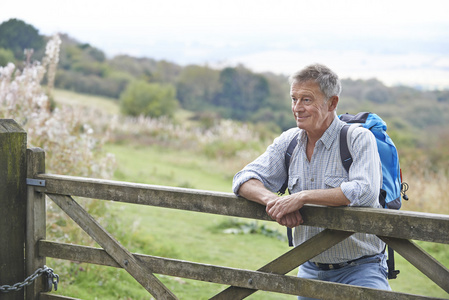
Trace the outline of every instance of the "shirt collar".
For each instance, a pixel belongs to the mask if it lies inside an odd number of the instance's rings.
[[[339,120],[338,116],[335,116],[334,119],[331,124],[328,128],[324,133],[320,139],[323,143],[326,148],[330,149],[333,143],[339,135],[339,133],[341,129],[344,125],[342,121],[340,120]]]
[[[339,135],[339,133],[344,124],[338,117],[339,116],[335,116],[331,124],[323,134],[319,140],[323,143],[326,148],[326,149],[330,149],[333,143]],[[307,138],[305,130],[301,130],[301,133],[298,138],[300,142],[301,141],[306,142]]]

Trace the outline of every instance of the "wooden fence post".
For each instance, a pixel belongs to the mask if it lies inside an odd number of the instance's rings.
[[[45,194],[35,191],[34,186],[28,186],[27,193],[27,216],[26,239],[25,245],[26,265],[26,273],[28,277],[35,272],[38,268],[42,268],[46,263],[46,257],[39,256],[38,245],[39,240],[45,240],[46,236],[46,211]],[[43,149],[39,148],[27,149],[27,178],[35,178],[35,175],[45,173],[45,153]],[[32,300],[37,299],[40,292],[44,290],[44,285],[43,276],[41,276],[32,284],[27,287],[26,292],[26,300]]]
[[[25,277],[24,254],[25,232],[26,224],[26,158],[27,136],[25,131],[14,120],[8,119],[0,119],[0,242],[0,285],[12,285],[16,283],[24,281]],[[24,299],[24,291],[23,290],[4,293],[1,294],[1,300],[12,299]]]

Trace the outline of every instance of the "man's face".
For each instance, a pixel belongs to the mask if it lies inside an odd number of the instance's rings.
[[[327,101],[326,96],[322,93],[318,84],[312,81],[308,81],[300,83],[294,82],[292,83],[290,92],[292,101],[292,110],[298,127],[304,130],[309,134],[317,134],[321,135],[327,128],[333,120],[333,112],[331,100]]]

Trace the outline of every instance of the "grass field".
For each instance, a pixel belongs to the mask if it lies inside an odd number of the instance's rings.
[[[111,114],[118,114],[120,110],[118,104],[118,100],[111,99],[109,98],[76,93],[70,91],[58,89],[54,91],[55,99],[58,104],[63,104],[75,106],[85,106],[92,107],[103,110]]]
[[[225,234],[221,228],[233,218],[214,215],[116,203],[109,203],[106,208],[116,220],[115,225],[108,229],[126,247],[133,252],[238,268],[257,269],[290,249],[284,241],[259,234]],[[227,192],[230,192],[232,177],[236,170],[230,169],[225,162],[216,161],[197,153],[192,153],[186,150],[166,148],[156,145],[120,144],[107,144],[105,150],[116,155],[117,167],[114,180]],[[150,299],[149,294],[123,270],[76,263],[69,264],[56,260],[48,259],[48,265],[57,271],[59,267],[68,269],[66,276],[61,278],[59,294],[86,299]],[[393,290],[449,299],[449,295],[433,283],[396,253],[397,268],[402,271],[398,279],[389,281]],[[158,276],[180,299],[207,299],[225,287],[220,285],[164,276]],[[449,266],[449,245],[418,243],[445,265]],[[295,297],[271,293],[257,292],[248,299],[295,299]],[[75,101],[84,105],[99,105],[110,100],[93,97],[83,96]],[[258,222],[257,226],[266,225],[283,235],[285,229],[272,222]],[[56,100],[61,94],[70,99],[70,92],[57,91]],[[253,220],[239,220],[249,223]]]

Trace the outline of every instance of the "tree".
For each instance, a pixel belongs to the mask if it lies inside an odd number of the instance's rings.
[[[81,73],[85,75],[95,75],[101,77],[105,77],[109,71],[110,68],[106,62],[106,57],[104,52],[94,47],[87,43],[82,44],[65,34],[60,36],[62,41],[60,56],[60,65],[62,69],[68,70]]]
[[[157,61],[153,59],[147,58],[136,58],[126,55],[119,55],[114,57],[108,61],[108,65],[114,70],[128,73],[134,77],[147,80],[152,79],[152,74],[156,72],[157,65]]]
[[[45,45],[44,37],[38,34],[38,30],[31,25],[27,24],[23,21],[16,19],[11,19],[7,21],[0,24],[0,48],[10,49],[13,52],[16,59],[23,59],[24,55],[24,50],[31,48],[35,50],[35,52],[42,51]]]
[[[217,96],[214,102],[218,106],[222,108],[223,116],[239,120],[244,120],[262,108],[267,104],[267,100],[270,95],[270,91],[268,81],[264,76],[253,73],[241,66],[234,68],[226,68],[221,71],[219,80],[222,85],[222,91]]]
[[[219,76],[219,71],[210,68],[206,66],[205,67],[193,65],[190,65],[183,68],[176,84],[177,90],[177,96],[183,108],[196,111],[201,111],[210,110],[213,99],[220,89]]]
[[[444,102],[449,103],[449,90],[437,90],[439,91],[434,91],[435,96],[436,94],[437,101],[442,103]]]
[[[176,81],[177,76],[178,76],[181,71],[182,67],[178,65],[164,60],[160,60],[162,61],[157,62],[156,69],[153,75],[155,81],[165,83],[169,83],[174,84]]]
[[[383,103],[388,102],[392,99],[391,98],[388,88],[383,86],[377,86],[379,87],[374,87],[368,90],[365,95],[366,99],[367,99],[372,102],[379,104]]]
[[[143,115],[153,117],[167,116],[171,117],[177,107],[178,103],[175,97],[176,93],[174,86],[169,84],[163,85],[156,83],[148,83],[142,80],[131,82],[120,97],[122,112],[128,115],[135,116]]]

